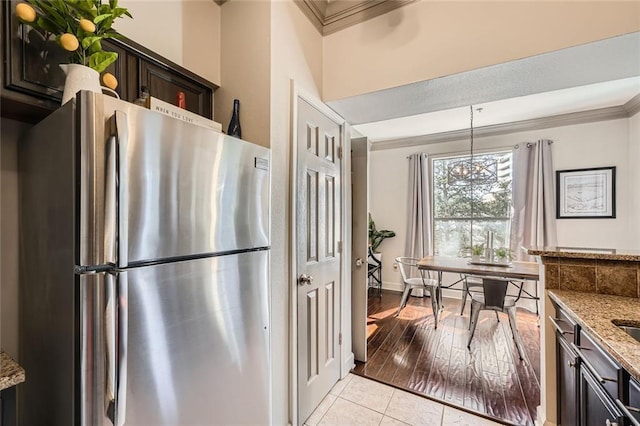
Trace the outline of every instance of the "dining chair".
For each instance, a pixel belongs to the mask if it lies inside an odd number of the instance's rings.
[[[380,260],[376,257],[375,257],[371,247],[368,248],[367,268],[368,286],[369,288],[374,287],[378,287],[378,293],[381,294],[382,276],[382,264]]]
[[[407,257],[397,257],[395,260],[401,273],[403,286],[403,292],[399,308],[395,315],[398,316],[407,303],[409,295],[414,288],[420,288],[428,290],[431,301],[432,309],[434,316],[434,328],[437,328],[438,317],[440,308],[440,300],[438,280],[430,278],[429,271],[420,271],[420,277],[410,277],[410,272],[412,268],[419,269],[417,264],[419,259]]]
[[[460,315],[462,315],[464,311],[466,304],[467,298],[471,296],[471,292],[481,291],[482,285],[482,280],[478,278],[461,274],[460,275],[463,287],[462,292],[461,306]]]
[[[470,325],[469,323],[470,333],[467,346],[469,350],[474,335],[478,320],[479,314],[481,310],[491,310],[496,312],[503,312],[508,314],[510,326],[520,360],[523,359],[522,343],[516,327],[516,303],[519,299],[522,293],[522,283],[517,284],[508,280],[489,278],[482,278],[482,290],[477,292],[470,292],[471,300]],[[509,295],[507,291],[510,283],[514,285],[519,289],[517,295]]]

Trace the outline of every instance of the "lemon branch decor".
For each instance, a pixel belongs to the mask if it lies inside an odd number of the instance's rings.
[[[109,0],[106,4],[101,0],[27,0],[25,2],[17,4],[15,9],[16,15],[21,22],[30,26],[42,33],[44,38],[48,39],[50,35],[54,35],[58,44],[71,53],[68,62],[88,66],[101,74],[111,64],[116,61],[118,56],[116,52],[107,52],[102,49],[101,40],[109,38],[116,38],[120,36],[112,27],[115,20],[124,16],[133,18],[127,9],[118,6],[118,0]]]

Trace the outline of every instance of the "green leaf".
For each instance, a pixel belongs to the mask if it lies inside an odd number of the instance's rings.
[[[89,53],[91,54],[99,52],[102,52],[102,47],[101,42],[102,41],[98,40],[92,44],[89,48]]]
[[[89,66],[100,73],[104,71],[107,67],[117,60],[118,56],[117,52],[106,52],[97,52],[93,54],[89,57]]]
[[[110,14],[111,12],[111,8],[109,4],[102,4],[98,9],[98,13],[101,14]]]
[[[98,36],[92,36],[90,37],[84,37],[81,42],[83,50],[84,49],[86,49],[97,41],[98,41],[102,38]]]
[[[112,9],[117,8],[118,0],[110,0],[109,3],[109,4]]]
[[[44,17],[41,17],[37,19],[36,23],[39,28],[52,33],[57,33],[59,30],[58,26],[56,25],[50,20]]]
[[[107,19],[112,17],[110,13],[106,13],[108,14],[102,14],[95,17],[93,21],[96,25],[97,24]]]

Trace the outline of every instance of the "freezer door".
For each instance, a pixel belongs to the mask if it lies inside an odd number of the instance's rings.
[[[126,292],[120,291],[120,306],[127,309],[118,315],[127,322],[126,354],[118,357],[126,363],[126,374],[122,379],[122,368],[118,368],[119,375],[116,405],[125,404],[124,417],[118,416],[118,424],[133,425],[184,425],[242,424],[261,425],[269,423],[269,376],[268,250],[128,269]]]
[[[129,264],[160,259],[208,253],[214,253],[268,246],[268,149],[149,111],[142,111],[129,125],[126,195],[128,206],[128,252]]]
[[[244,141],[106,96],[87,92],[80,92],[77,111],[80,122],[79,204],[80,208],[80,264],[90,269],[91,265],[116,264],[122,267],[171,258],[178,258],[269,246],[269,149]]]

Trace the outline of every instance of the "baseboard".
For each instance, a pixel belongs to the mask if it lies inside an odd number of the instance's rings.
[[[539,405],[536,410],[537,416],[535,423],[536,426],[557,426],[557,423],[552,422],[547,420],[545,411],[541,405]]]
[[[342,379],[347,376],[352,369],[355,368],[355,360],[354,353],[350,352],[349,356],[344,360],[344,364],[345,368],[341,373],[341,379]]]

